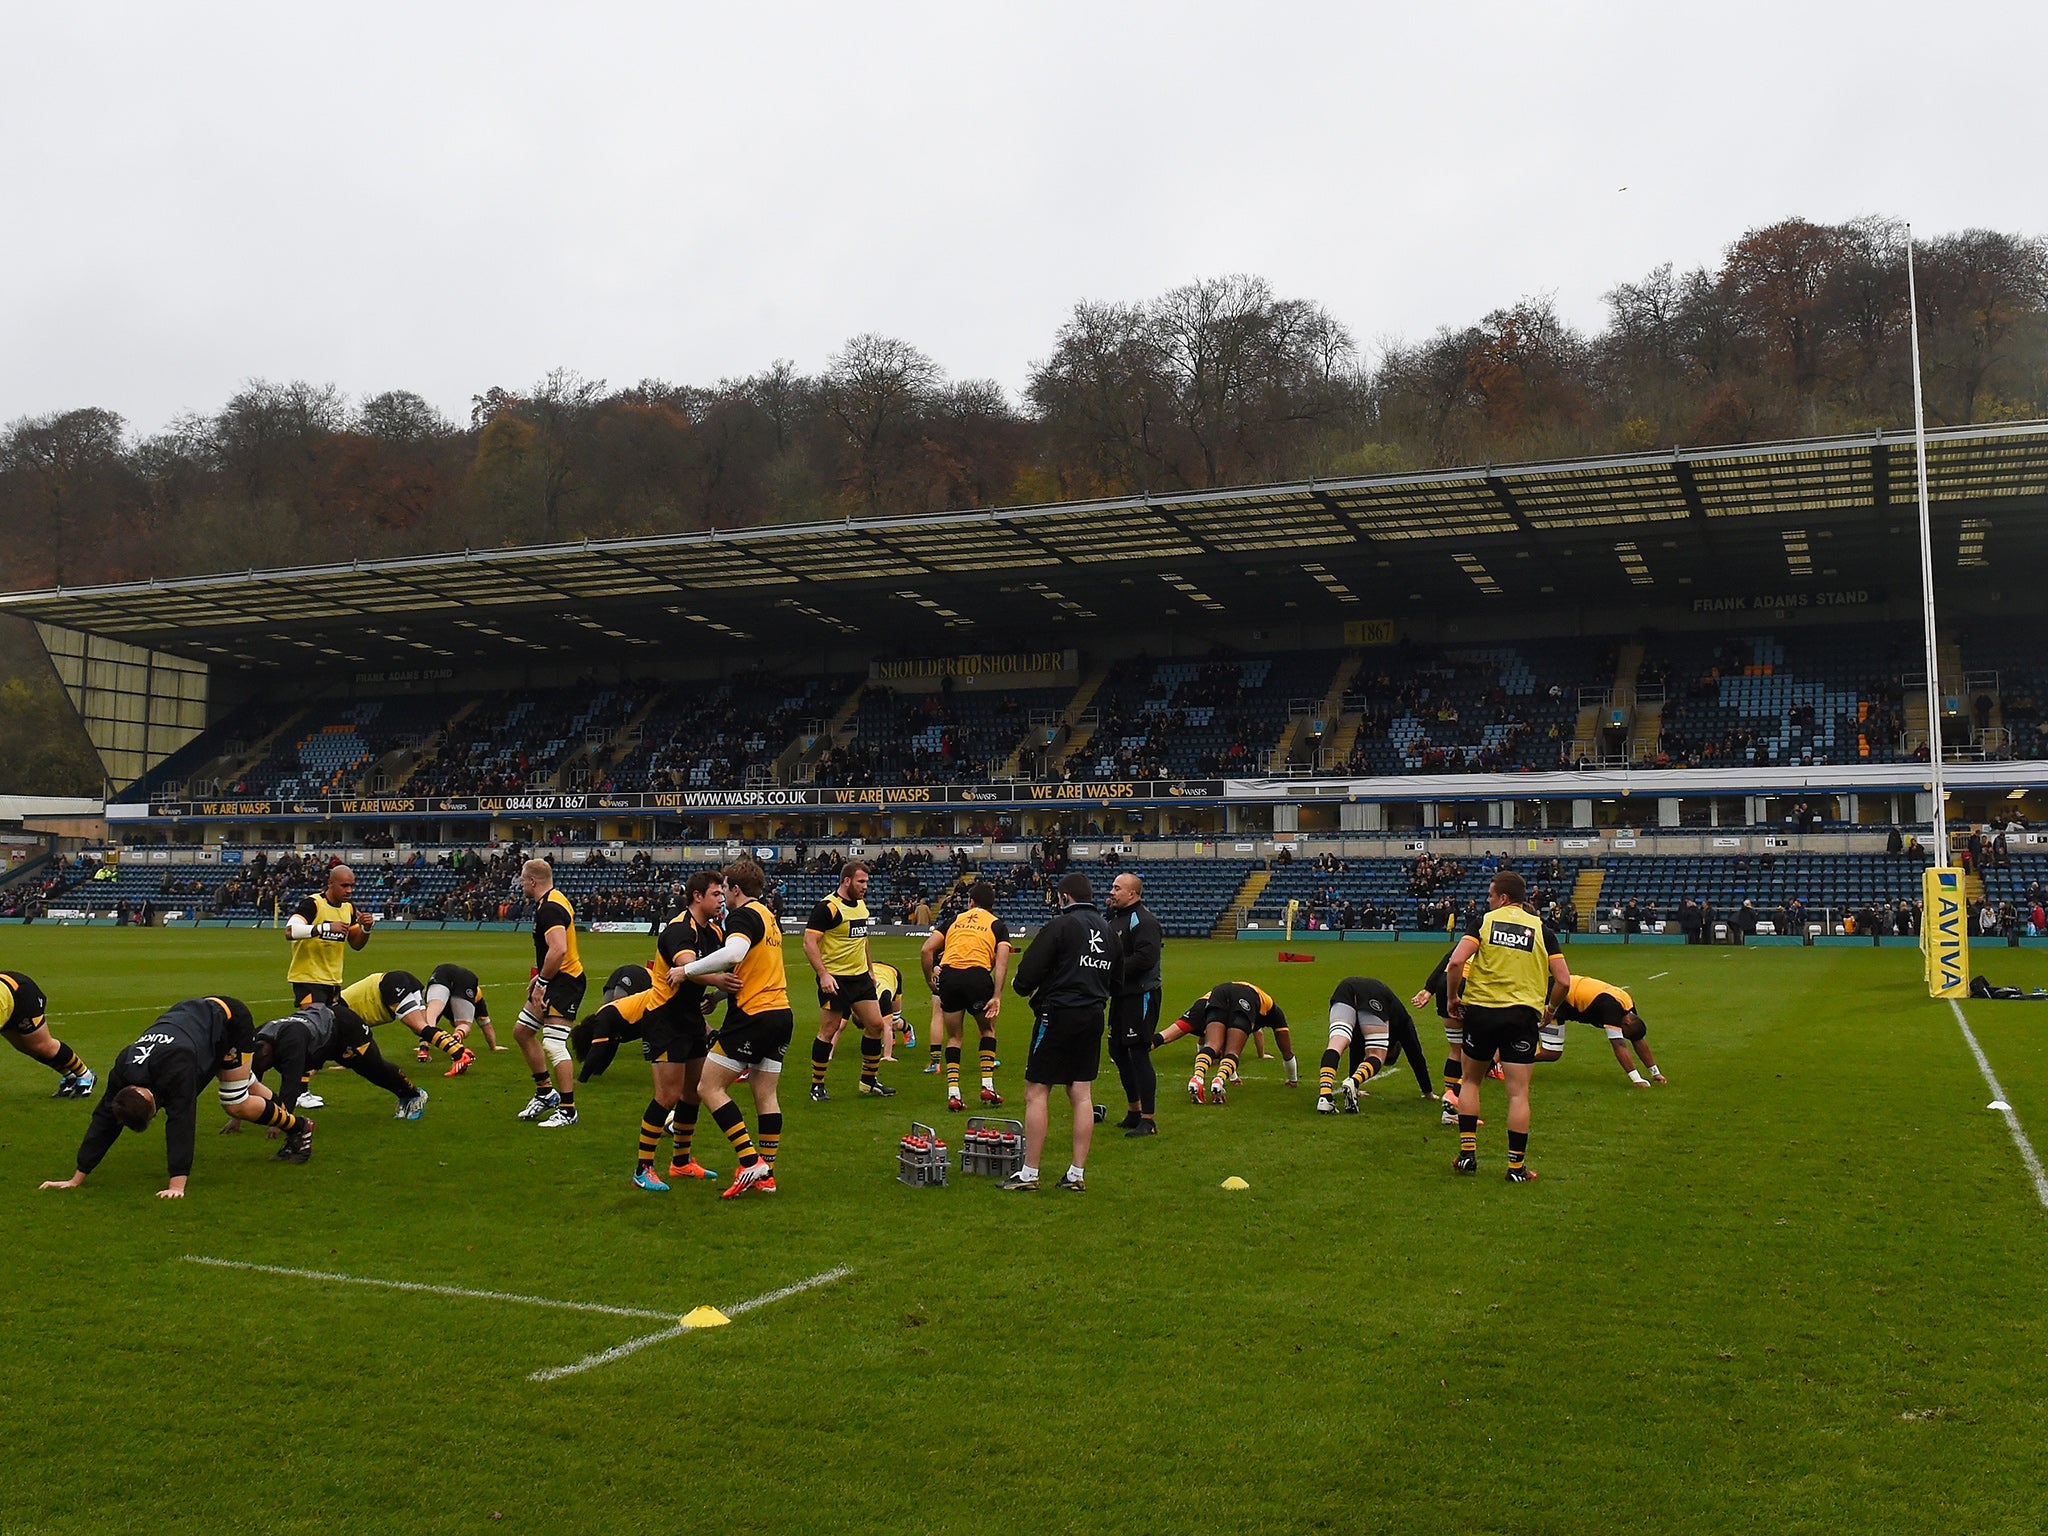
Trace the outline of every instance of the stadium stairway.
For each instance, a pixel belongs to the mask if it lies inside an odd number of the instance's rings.
[[[1301,717],[1291,717],[1272,758],[1272,771],[1279,773],[1298,765],[1312,772],[1320,769],[1323,761],[1338,762],[1346,760],[1363,721],[1353,720],[1347,728],[1343,719],[1345,697],[1364,661],[1361,653],[1354,651],[1344,654],[1307,727],[1320,721],[1325,728],[1320,737],[1308,729]]]
[[[1093,727],[1078,726],[1079,716],[1087,709],[1109,674],[1109,666],[1105,662],[1083,678],[1074,695],[1062,709],[1059,728],[1047,749],[1048,757],[1063,757],[1076,746],[1084,744]],[[996,772],[996,778],[1015,778],[1020,771],[1025,753],[1037,751],[1041,745],[1028,730]]]
[[[472,698],[460,706],[438,729],[410,750],[410,760],[399,774],[390,779],[390,792],[399,792],[423,764],[431,759],[448,732],[458,726],[481,705],[481,699]],[[406,753],[407,749],[401,748],[371,766],[365,781],[372,778],[378,769],[386,769],[391,760]]]
[[[249,744],[247,750],[231,759],[224,758],[203,768],[193,776],[194,780],[216,780],[224,787],[252,772],[266,761],[275,745],[290,732],[297,730],[311,711],[308,707],[289,711],[273,730]]]
[[[1580,870],[1575,881],[1572,896],[1572,901],[1583,922],[1590,924],[1605,880],[1605,870],[1598,864]]]
[[[1229,939],[1234,938],[1246,915],[1271,882],[1273,873],[1267,868],[1255,868],[1250,871],[1230,904],[1218,918],[1210,934],[1212,939]]]
[[[833,746],[840,743],[841,733],[847,731],[859,709],[867,685],[863,678],[856,681],[850,692],[816,736],[807,742],[801,730],[775,761],[774,772],[777,784],[797,783],[804,775],[801,771],[811,767]]]

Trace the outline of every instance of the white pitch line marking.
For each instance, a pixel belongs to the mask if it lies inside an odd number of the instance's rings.
[[[646,1347],[698,1330],[687,1324],[680,1324],[666,1330],[627,1341],[568,1365],[534,1372],[528,1379],[534,1382],[547,1382],[592,1369],[625,1357]],[[807,1279],[723,1309],[727,1317],[731,1318],[843,1278],[852,1272],[849,1267],[841,1266]]]
[[[1655,973],[1646,979],[1652,980],[1659,979],[1671,974],[1668,970],[1663,972]]]
[[[195,1264],[325,1282],[362,1285],[400,1291],[522,1304],[557,1309],[645,1319],[667,1319],[674,1314],[660,1311],[554,1299],[488,1290],[395,1280],[259,1264],[186,1254],[184,1260]]]
[[[1996,1103],[2003,1106],[2000,1111],[2030,1177],[2040,1203],[2048,1210],[2048,1174],[2024,1130],[1978,1041],[1969,1027],[1959,1003],[1951,997],[1950,1005],[1963,1036]]]

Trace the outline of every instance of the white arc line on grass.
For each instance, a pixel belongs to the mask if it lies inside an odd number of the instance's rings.
[[[644,1348],[697,1330],[689,1324],[681,1324],[663,1331],[633,1339],[568,1365],[534,1372],[528,1379],[534,1382],[547,1382],[592,1369],[625,1357]],[[825,1285],[851,1274],[850,1267],[840,1266],[807,1279],[723,1309],[728,1319],[811,1289]]]
[[[2022,1126],[1979,1043],[1968,1025],[1959,1003],[1951,997],[1950,1005],[1963,1036],[1979,1067],[1984,1080],[1991,1091],[2030,1176],[2037,1196],[2044,1209],[2048,1209],[2048,1174]]]
[[[195,1264],[325,1282],[362,1285],[401,1291],[530,1305],[549,1308],[646,1319],[669,1318],[673,1313],[562,1300],[480,1289],[401,1281],[234,1261],[186,1254],[184,1260]]]

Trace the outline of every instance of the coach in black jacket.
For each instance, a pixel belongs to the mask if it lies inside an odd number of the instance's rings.
[[[1080,1193],[1085,1187],[1085,1166],[1093,1125],[1092,1083],[1099,1070],[1105,1003],[1109,996],[1118,951],[1113,933],[1093,903],[1092,885],[1084,874],[1072,871],[1055,888],[1061,911],[1036,934],[1016,970],[1014,991],[1030,1000],[1033,1012],[1032,1039],[1026,1070],[1026,1163],[1003,1187],[1015,1191],[1036,1191],[1040,1157],[1047,1128],[1051,1086],[1066,1085],[1072,1110],[1073,1162],[1055,1187]]]
[[[1151,1039],[1158,1029],[1162,996],[1163,929],[1143,901],[1143,881],[1138,875],[1126,871],[1115,878],[1105,901],[1106,913],[1119,950],[1109,1009],[1109,1053],[1118,1070],[1127,1098],[1127,1114],[1120,1127],[1131,1137],[1155,1135],[1156,1074],[1151,1061]]]

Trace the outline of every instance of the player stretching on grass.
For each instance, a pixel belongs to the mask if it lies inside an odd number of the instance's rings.
[[[776,1192],[774,1168],[784,1123],[777,1091],[793,1029],[778,917],[761,900],[767,881],[759,863],[744,857],[723,870],[728,892],[724,945],[684,965],[684,977],[716,984],[730,995],[728,1008],[698,1084],[701,1101],[734,1149],[740,1167],[721,1198]],[[754,1099],[760,1139],[758,1151],[729,1089],[744,1073]],[[731,902],[734,890],[742,900],[736,910]]]
[[[1529,1090],[1541,1021],[1565,996],[1571,977],[1556,936],[1542,919],[1522,907],[1527,892],[1521,875],[1508,870],[1495,875],[1489,886],[1487,911],[1453,949],[1447,968],[1448,1016],[1462,1025],[1459,1115],[1460,1151],[1453,1168],[1460,1173],[1476,1173],[1481,1083],[1489,1065],[1499,1060],[1508,1092],[1508,1182],[1531,1182],[1537,1177],[1525,1164],[1530,1121]]]
[[[287,1110],[298,1111],[307,1096],[305,1091],[313,1072],[330,1063],[341,1064],[367,1081],[392,1093],[398,1104],[394,1119],[418,1120],[429,1097],[382,1055],[366,1023],[346,1008],[309,1003],[288,1016],[268,1022],[257,1031],[251,1057],[251,1072],[258,1081],[273,1067],[279,1072],[280,1087],[275,1099]],[[276,1155],[279,1161],[304,1161],[289,1144]],[[240,1119],[230,1119],[222,1134],[239,1131]]]
[[[81,1098],[90,1093],[96,1082],[94,1074],[68,1045],[52,1036],[43,1017],[48,1003],[42,990],[32,979],[19,972],[0,972],[0,1033],[18,1051],[58,1072],[61,1080],[53,1098]]]
[[[1628,991],[1595,978],[1573,975],[1565,999],[1546,1016],[1540,1038],[1539,1061],[1554,1061],[1564,1053],[1564,1023],[1580,1022],[1602,1028],[1632,1087],[1645,1088],[1667,1082],[1646,1043],[1646,1027]],[[1641,1066],[1629,1056],[1631,1047]]]
[[[193,1163],[198,1093],[217,1076],[219,1101],[231,1116],[277,1128],[288,1137],[287,1150],[297,1149],[291,1160],[303,1162],[310,1155],[314,1122],[286,1111],[253,1076],[243,1059],[255,1042],[248,1006],[231,997],[206,997],[173,1004],[138,1041],[119,1052],[109,1072],[106,1091],[94,1109],[70,1179],[43,1182],[42,1189],[77,1188],[97,1166],[123,1130],[144,1131],[159,1111],[166,1115],[166,1152],[170,1179],[158,1198],[182,1199]]]
[[[1246,981],[1220,983],[1194,1005],[1161,1038],[1162,1044],[1180,1034],[1200,1031],[1202,1042],[1188,1086],[1191,1103],[1225,1104],[1230,1083],[1238,1077],[1238,1061],[1248,1040],[1260,1028],[1271,1028],[1286,1066],[1286,1082],[1291,1087],[1298,1082],[1298,1065],[1292,1047],[1290,1030],[1283,1010],[1267,992]]]
[[[430,1029],[438,1028],[443,1017],[455,1020],[452,1036],[464,1046],[473,1029],[480,1028],[492,1052],[504,1051],[494,1032],[487,1001],[474,971],[455,964],[441,964],[429,976],[426,990],[427,1024]],[[423,1063],[432,1060],[432,1050],[424,1041],[417,1047],[416,1058]],[[451,1077],[467,1072],[470,1060],[452,1065],[444,1075]]]
[[[1382,980],[1354,975],[1339,982],[1330,999],[1330,1033],[1320,1066],[1317,1112],[1329,1115],[1339,1108],[1337,1090],[1341,1087],[1343,1112],[1357,1114],[1360,1091],[1364,1084],[1388,1068],[1405,1049],[1424,1096],[1433,1097],[1434,1092],[1410,1015],[1398,996]],[[1348,1050],[1354,1070],[1339,1083],[1339,1064]]]
[[[992,883],[981,879],[969,888],[970,905],[964,911],[941,918],[924,941],[920,957],[926,983],[939,1002],[949,1112],[965,1109],[960,1086],[965,1017],[973,1016],[978,1024],[982,1104],[999,1107],[1003,1101],[993,1084],[997,1044],[995,1028],[1013,948],[1007,926],[994,912],[996,892]]]

